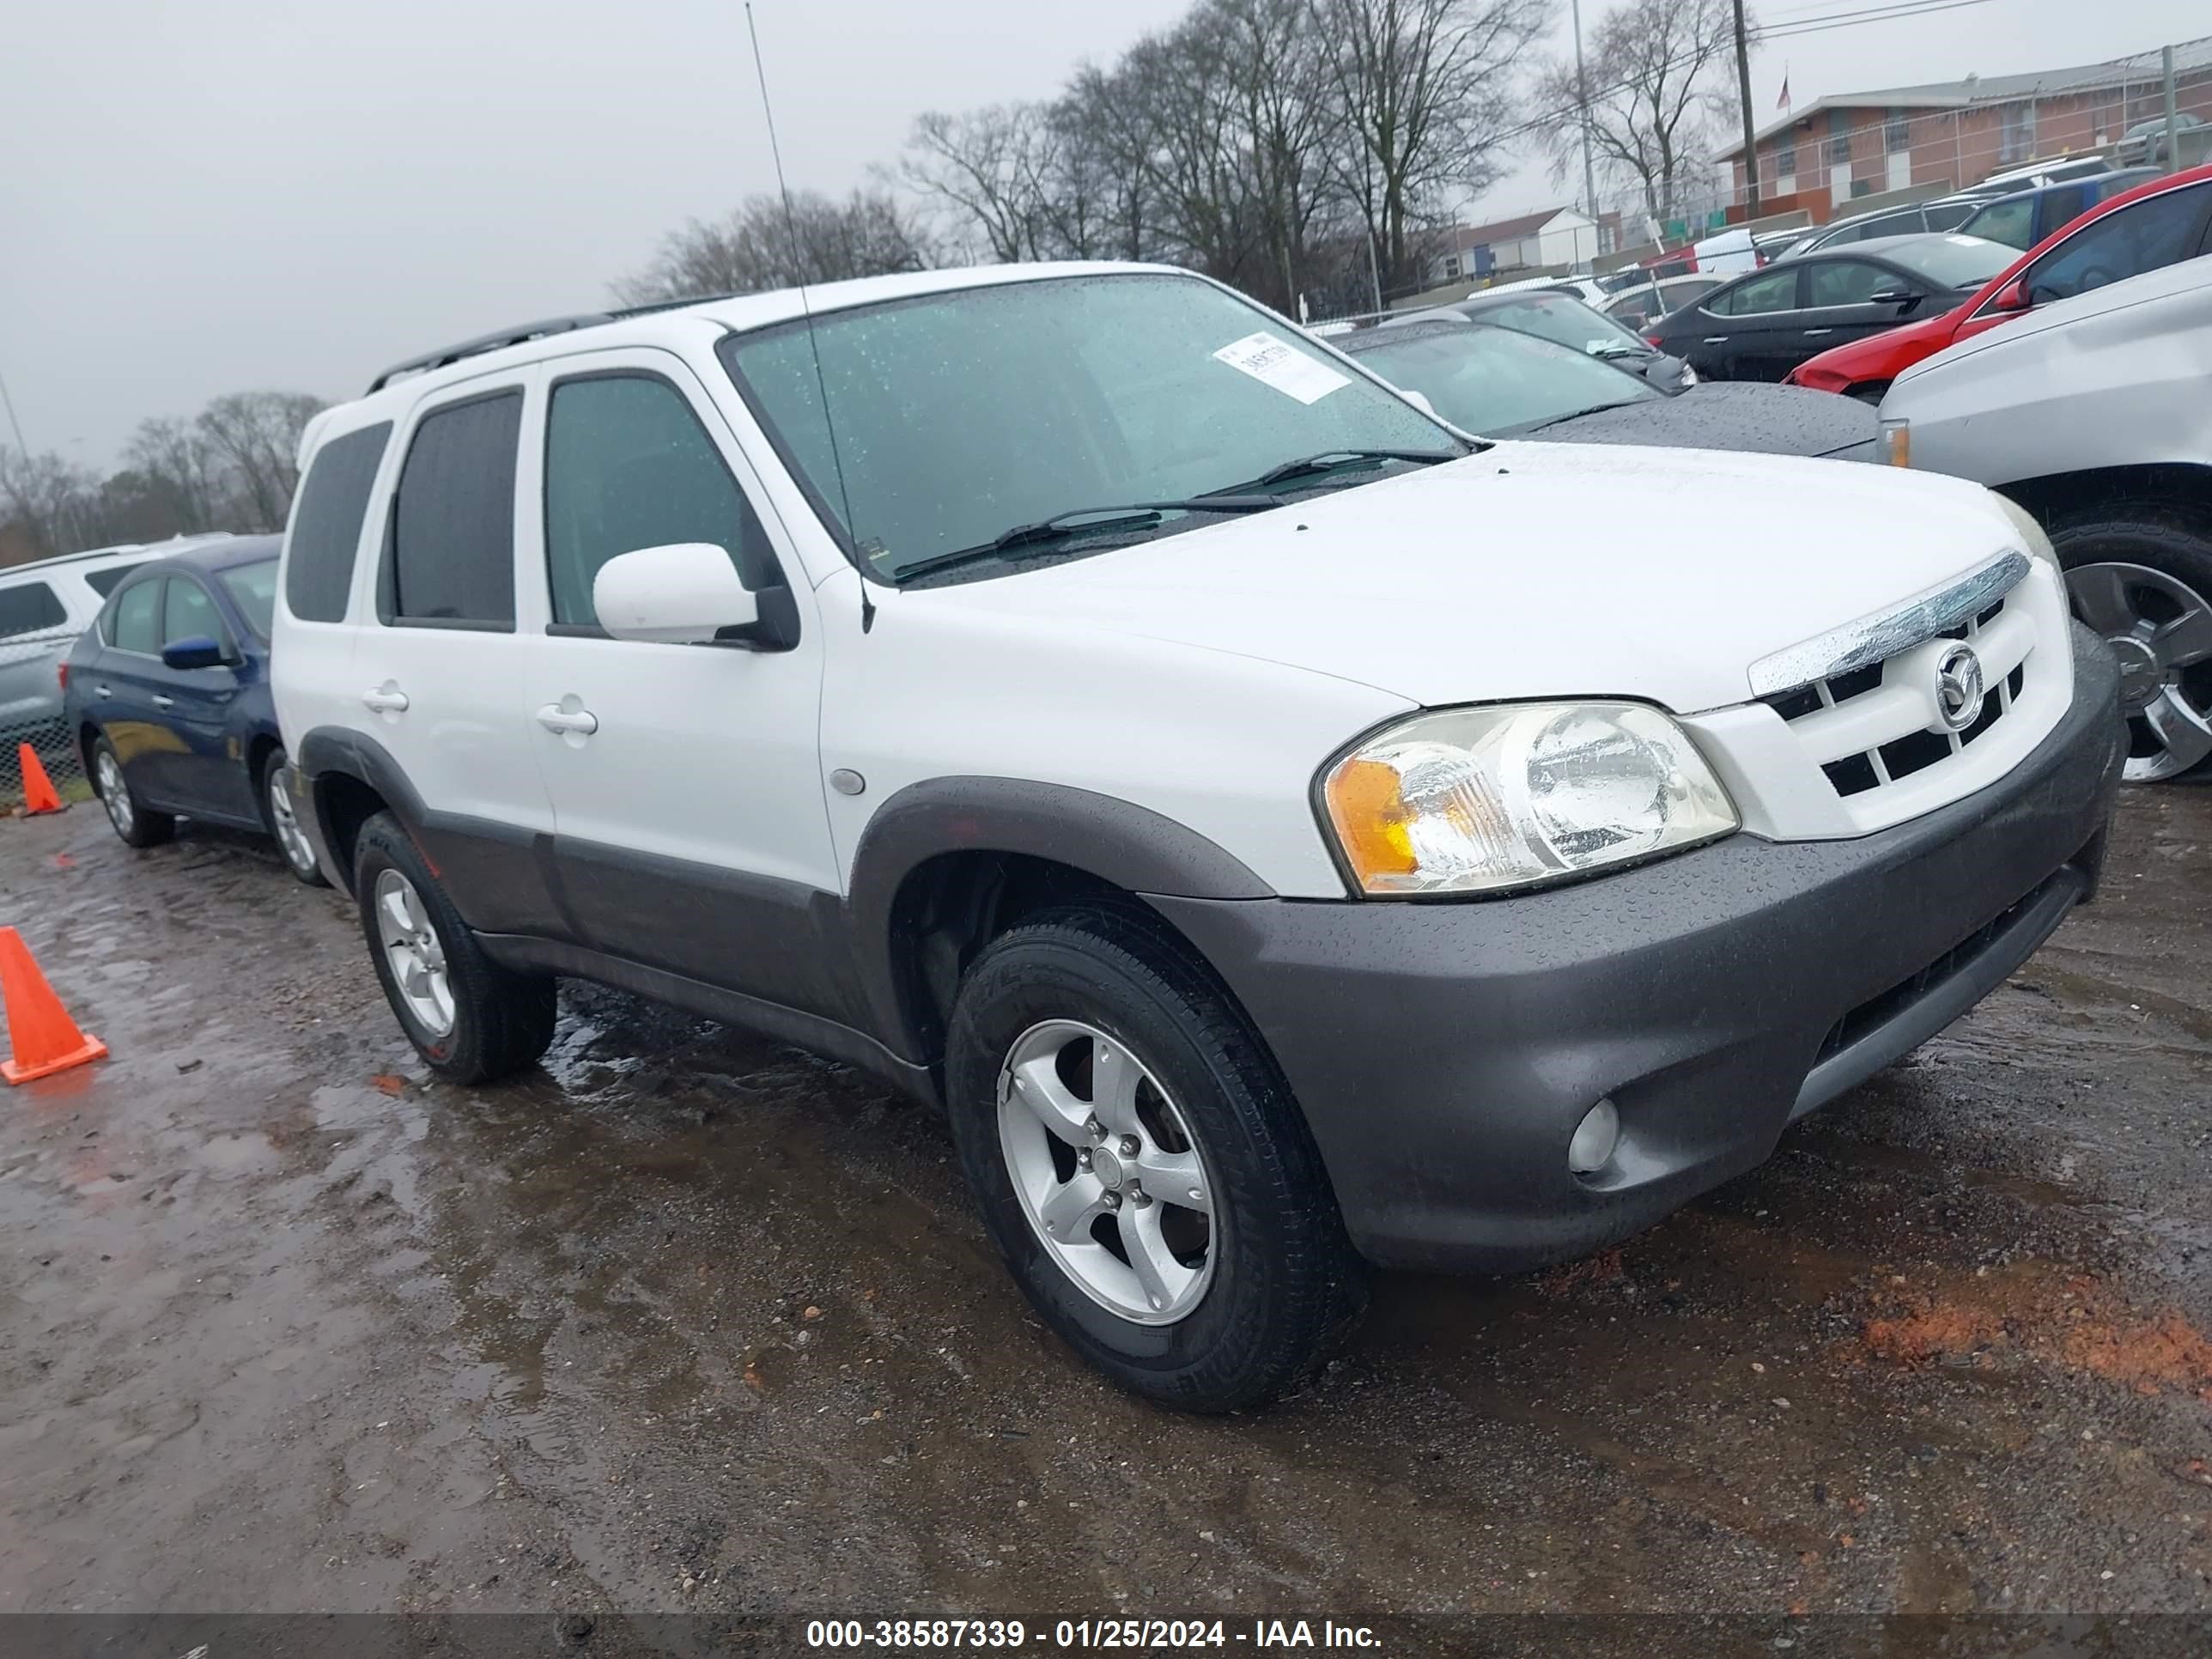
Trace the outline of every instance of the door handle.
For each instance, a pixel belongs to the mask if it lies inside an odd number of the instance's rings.
[[[1809,338],[1824,337],[1834,332],[1833,329],[1829,327],[1810,328],[1804,331],[1804,337]]]
[[[1706,344],[1716,345],[1728,343],[1730,337],[1725,336],[1717,337],[1705,337],[1702,342]]]
[[[166,695],[155,694],[151,699],[156,708],[167,708],[173,706],[174,699]]]
[[[549,703],[537,710],[535,717],[540,725],[549,731],[560,734],[592,735],[599,728],[596,714],[586,709],[567,708],[558,703]]]
[[[94,690],[96,696],[102,698],[107,698],[112,697],[113,694],[111,688],[105,684],[95,685]]]
[[[405,711],[410,706],[408,696],[388,683],[384,686],[372,689],[362,694],[362,702],[370,710],[381,713],[398,713]]]

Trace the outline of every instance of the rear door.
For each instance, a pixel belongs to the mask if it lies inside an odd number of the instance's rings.
[[[550,886],[553,816],[536,761],[523,696],[529,653],[517,628],[515,580],[518,447],[527,406],[542,378],[534,368],[442,387],[416,405],[401,434],[398,482],[382,511],[372,613],[359,630],[351,668],[353,730],[416,799],[401,809],[453,903],[476,931],[562,938],[568,931]]]
[[[151,698],[157,719],[177,738],[176,745],[163,750],[158,764],[161,797],[183,810],[239,822],[253,819],[255,799],[246,781],[244,756],[234,752],[229,721],[241,688],[233,662],[241,659],[240,649],[212,596],[195,574],[173,569],[167,578],[162,608],[161,644],[165,647],[196,638],[213,638],[222,649],[226,663],[200,669],[178,670],[156,664]]]
[[[0,586],[0,729],[11,742],[33,734],[31,728],[58,719],[61,712],[61,695],[58,677],[58,659],[75,635],[66,609],[50,580],[25,577]]]
[[[140,577],[118,592],[98,624],[103,645],[88,673],[84,705],[114,750],[129,784],[147,800],[166,804],[162,782],[168,750],[176,740],[155,699],[161,689],[162,667],[159,659],[166,578],[155,573]]]
[[[1669,329],[1667,349],[1680,348],[1700,374],[1715,379],[1777,381],[1805,355],[1800,295],[1804,262],[1790,261],[1734,284],[1708,300],[1695,312],[1683,313],[1683,329]]]

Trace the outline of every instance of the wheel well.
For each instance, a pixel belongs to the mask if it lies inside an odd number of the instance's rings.
[[[101,734],[97,726],[88,719],[82,724],[76,735],[80,758],[85,776],[89,781],[94,775],[94,749]]]
[[[916,1041],[916,1051],[935,1063],[942,1055],[950,1012],[964,969],[989,942],[1037,913],[1072,903],[1093,902],[1135,916],[1202,963],[1194,949],[1136,895],[1087,872],[1044,858],[991,851],[969,850],[941,854],[920,864],[902,879],[890,908],[888,948],[902,1021]]]
[[[356,843],[362,826],[376,813],[388,809],[385,799],[373,787],[352,775],[341,773],[325,773],[315,780],[316,805],[332,859],[350,885]]]
[[[261,774],[268,756],[283,746],[280,738],[265,732],[256,737],[249,746],[246,758],[250,779],[258,793]]]
[[[2212,526],[2212,466],[2183,462],[2094,469],[2019,481],[1997,486],[1998,490],[2034,516],[2048,530],[2094,513],[2117,513],[2154,507],[2168,514],[2178,513],[2195,525]]]

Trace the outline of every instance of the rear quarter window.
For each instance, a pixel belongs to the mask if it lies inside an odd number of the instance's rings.
[[[26,581],[0,588],[0,639],[14,638],[63,626],[68,622],[67,611],[50,585],[43,581]]]
[[[88,573],[84,578],[87,584],[99,596],[104,599],[111,595],[125,577],[140,567],[134,563]]]
[[[392,428],[387,421],[349,433],[321,446],[310,463],[288,540],[284,583],[286,605],[295,617],[306,621],[334,623],[344,620],[368,498]]]

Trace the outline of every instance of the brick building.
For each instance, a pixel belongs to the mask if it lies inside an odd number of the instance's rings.
[[[2001,169],[2112,144],[2137,125],[2164,116],[2164,92],[2155,56],[2021,75],[1983,77],[1824,97],[1770,124],[1755,137],[1762,203],[1771,208],[1796,205],[1822,222],[1856,198],[1919,186],[1965,187]],[[2176,76],[2180,111],[2212,122],[2212,58],[2192,52]],[[1716,154],[1740,203],[1744,194],[1743,144],[1740,141]]]

